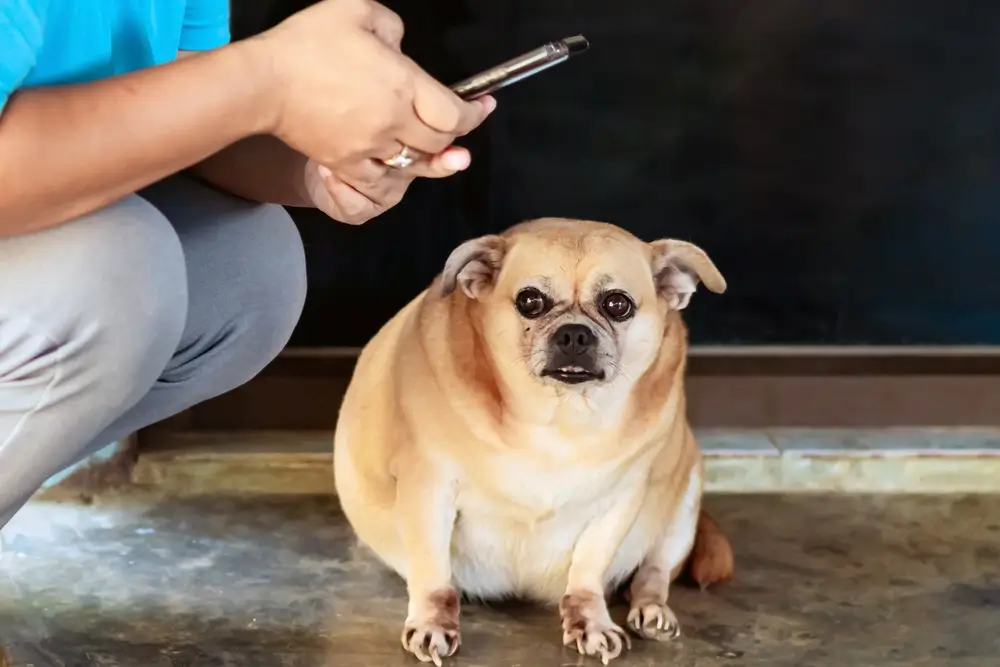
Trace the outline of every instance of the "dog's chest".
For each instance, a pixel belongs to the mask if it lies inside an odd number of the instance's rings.
[[[528,523],[536,523],[552,516],[559,510],[589,505],[597,501],[616,485],[623,473],[614,462],[591,465],[579,465],[568,461],[560,463],[555,461],[531,462],[520,460],[515,456],[495,457],[486,470],[466,486],[463,494],[469,512],[479,514],[496,514]]]
[[[575,465],[568,463],[558,467],[527,462],[518,457],[498,458],[491,467],[489,483],[467,485],[459,493],[459,515],[453,539],[453,566],[456,582],[468,593],[485,597],[516,595],[545,599],[558,598],[564,588],[574,546],[586,526],[622,499],[630,484],[641,483],[635,470],[622,470],[620,464],[610,462],[599,465]]]

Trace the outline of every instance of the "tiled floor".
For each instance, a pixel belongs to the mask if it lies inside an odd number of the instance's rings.
[[[702,431],[698,433],[699,446],[707,453],[746,452],[761,452],[805,454],[838,454],[860,456],[1000,456],[1000,429],[929,429],[899,429],[776,429],[764,431]]]
[[[765,431],[715,431],[698,433],[699,444],[708,459],[707,484],[711,490],[722,492],[820,491],[937,493],[944,492],[1000,492],[1000,429],[954,429],[885,429],[877,430],[789,429]]]
[[[816,430],[716,431],[699,433],[699,443],[707,458],[707,488],[711,491],[733,493],[781,492],[811,492],[1000,493],[1000,429]],[[205,488],[260,492],[293,488],[304,494],[332,492],[332,434],[325,432],[255,433],[180,433],[166,437],[140,457],[136,479],[177,492],[200,492]]]
[[[159,496],[130,492],[85,506],[32,502],[5,531],[6,549],[0,557],[0,641],[17,667],[133,666],[138,667],[314,667],[404,667],[418,664],[399,649],[398,636],[405,609],[403,584],[357,548],[332,498],[325,496],[204,497],[168,500]],[[736,580],[709,593],[679,588],[671,597],[685,632],[673,645],[636,642],[633,651],[617,661],[621,666],[737,667],[995,667],[1000,650],[1000,496],[938,496],[756,495],[711,496],[706,504],[733,541],[737,556]],[[463,609],[464,642],[454,667],[563,667],[592,664],[561,645],[554,611],[516,604],[491,607],[468,604]]]

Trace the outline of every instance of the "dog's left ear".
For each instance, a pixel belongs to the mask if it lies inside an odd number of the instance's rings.
[[[657,291],[665,297],[671,310],[681,310],[687,306],[700,281],[710,290],[715,293],[723,293],[726,289],[726,281],[709,257],[702,249],[688,242],[672,239],[663,239],[650,243],[653,252],[652,269]]]
[[[500,269],[506,250],[506,241],[502,236],[490,235],[468,241],[457,247],[448,258],[441,276],[440,291],[442,297],[448,296],[459,286],[468,297],[474,299],[483,298],[493,284]]]

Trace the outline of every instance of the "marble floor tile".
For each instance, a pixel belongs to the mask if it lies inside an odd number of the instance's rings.
[[[717,457],[724,456],[779,456],[780,452],[768,434],[764,431],[744,430],[726,430],[707,429],[694,431],[700,449],[707,456]]]
[[[825,454],[836,453],[842,455],[864,455],[867,449],[863,438],[868,432],[854,429],[774,429],[766,432],[783,455],[789,454],[796,455]]]

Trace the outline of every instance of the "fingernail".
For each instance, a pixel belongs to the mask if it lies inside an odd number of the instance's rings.
[[[332,171],[328,168],[320,164],[317,169],[320,176],[324,179],[328,178],[332,176]]]
[[[487,96],[483,99],[483,103],[486,108],[486,115],[491,114],[495,110],[497,106],[497,102],[495,98],[491,96]]]
[[[454,171],[461,171],[467,169],[470,163],[470,156],[468,152],[464,151],[449,151],[442,156],[443,165],[447,168]]]

